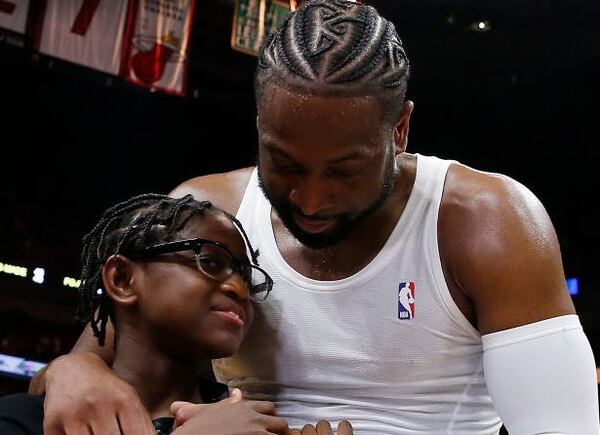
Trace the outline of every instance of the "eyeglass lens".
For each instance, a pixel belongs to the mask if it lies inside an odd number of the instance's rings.
[[[230,277],[238,268],[236,265],[236,261],[228,252],[217,245],[208,243],[204,243],[201,248],[196,254],[196,262],[200,270],[211,278],[222,281]],[[249,289],[254,298],[260,300],[265,299],[267,292],[267,287],[266,283],[267,279],[262,271],[253,267],[249,264],[244,264],[239,267],[239,272],[245,282],[249,285]]]

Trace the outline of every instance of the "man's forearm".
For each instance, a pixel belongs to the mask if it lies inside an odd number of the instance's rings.
[[[494,404],[509,433],[533,433],[600,434],[595,366],[592,350],[576,315],[566,315],[483,336],[485,378]]]

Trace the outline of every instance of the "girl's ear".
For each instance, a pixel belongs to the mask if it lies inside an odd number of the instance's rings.
[[[133,277],[137,264],[122,255],[117,254],[109,257],[104,264],[102,271],[102,276],[105,290],[107,294],[116,304],[123,305],[132,305],[137,302],[138,296],[136,288],[133,284]]]

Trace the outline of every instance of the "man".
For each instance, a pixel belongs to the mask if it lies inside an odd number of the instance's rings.
[[[184,183],[172,192],[173,197],[190,193],[209,200],[238,217],[261,252],[262,264],[276,282],[269,301],[257,313],[255,324],[238,355],[215,363],[218,378],[242,389],[249,398],[271,400],[291,427],[319,418],[336,422],[347,417],[358,434],[453,433],[497,433],[503,422],[511,433],[547,433],[598,434],[599,430],[594,358],[567,292],[556,234],[542,205],[528,189],[505,176],[480,172],[454,162],[405,153],[413,104],[405,99],[410,64],[393,26],[370,7],[343,0],[316,0],[305,3],[283,23],[261,52],[255,82],[259,144],[258,167],[195,178]],[[82,381],[72,396],[119,390],[121,398],[102,408],[103,414],[143,418],[134,412],[135,398],[110,377],[98,358],[83,352],[60,359],[46,373],[48,413],[55,423],[85,418],[99,406],[75,407],[75,400],[54,394],[69,383],[67,373],[76,372]],[[96,352],[84,334],[75,350]],[[178,405],[181,413],[194,414],[193,406]]]

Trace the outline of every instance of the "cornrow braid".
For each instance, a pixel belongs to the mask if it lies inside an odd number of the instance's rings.
[[[108,208],[94,227],[83,239],[81,284],[80,289],[80,303],[77,310],[78,318],[83,322],[89,322],[100,345],[105,345],[106,325],[109,319],[116,325],[111,301],[102,287],[102,268],[106,260],[113,255],[134,253],[148,246],[158,243],[172,241],[177,232],[183,228],[191,217],[203,213],[213,205],[207,201],[196,201],[191,194],[178,199],[160,194],[142,194]],[[236,226],[241,227],[237,221]]]
[[[262,47],[255,76],[255,98],[259,106],[267,83],[312,94],[351,96],[374,95],[380,97],[388,116],[393,117],[401,113],[405,97],[409,73],[409,60],[394,25],[380,15],[375,8],[346,0],[309,0],[285,19],[276,32],[267,39]]]

